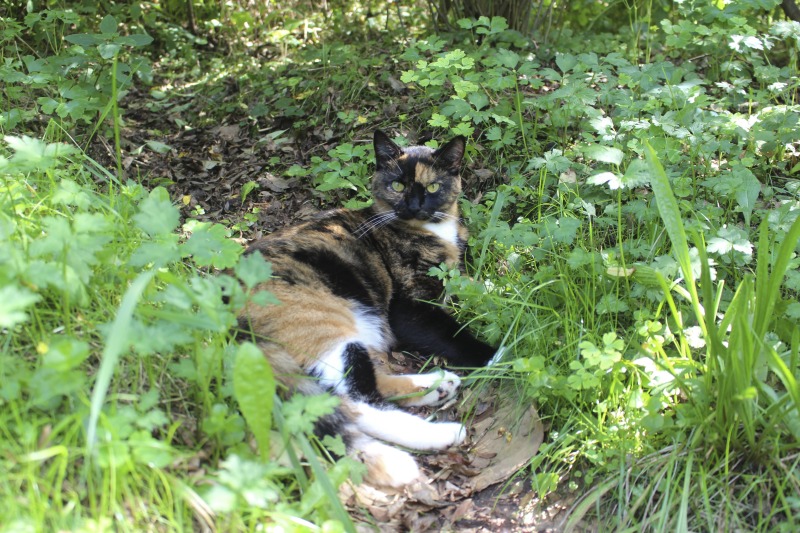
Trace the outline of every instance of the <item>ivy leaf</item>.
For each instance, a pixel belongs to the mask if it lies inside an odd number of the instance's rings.
[[[244,343],[238,348],[234,365],[233,378],[234,394],[244,417],[258,444],[262,459],[266,461],[270,458],[270,433],[273,403],[276,390],[276,383],[271,367],[264,354],[257,346],[251,343]]]
[[[192,236],[181,246],[184,252],[193,256],[194,260],[198,266],[212,266],[219,269],[229,268],[235,265],[242,250],[241,246],[227,237],[227,231],[225,227],[219,224],[200,223],[195,226]]]

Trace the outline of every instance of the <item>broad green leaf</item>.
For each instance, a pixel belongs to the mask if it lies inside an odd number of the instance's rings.
[[[139,203],[139,211],[133,218],[135,224],[140,229],[152,237],[159,235],[164,235],[172,233],[179,224],[180,216],[178,209],[173,205],[166,189],[162,187],[157,187],[151,191],[148,197]]]
[[[166,234],[154,239],[143,241],[135,251],[131,255],[128,261],[129,265],[138,268],[144,267],[150,264],[159,266],[163,266],[181,259],[180,249],[178,245],[179,237],[177,234]]]
[[[103,43],[98,46],[98,50],[102,58],[106,59],[110,59],[117,55],[122,47],[116,43]]]
[[[106,15],[101,22],[99,26],[100,31],[105,34],[111,34],[116,33],[118,25],[117,20],[111,15]]]
[[[633,188],[649,184],[650,174],[650,170],[647,163],[643,160],[639,159],[634,159],[629,164],[622,178],[622,185],[626,188]]]
[[[160,154],[164,154],[172,150],[172,147],[162,142],[155,140],[147,140],[146,145],[152,150]]]
[[[733,175],[740,179],[740,184],[736,189],[735,198],[741,210],[745,220],[745,225],[749,226],[752,213],[761,190],[761,184],[754,174],[744,166],[734,169]]]
[[[75,147],[62,143],[46,143],[40,140],[26,136],[19,137],[9,136],[5,136],[3,140],[14,150],[14,154],[9,161],[11,165],[22,171],[33,170],[46,170],[55,166],[59,159],[77,152]]]
[[[557,54],[555,60],[556,64],[562,73],[566,73],[574,68],[577,63],[577,59],[574,55],[568,54]]]
[[[118,37],[115,41],[121,44],[129,45],[135,47],[139,47],[148,45],[152,43],[153,39],[150,35],[142,34],[133,34],[133,35]]]
[[[620,189],[623,185],[622,180],[618,175],[612,172],[603,172],[587,178],[587,183],[600,186],[605,184],[608,185],[609,189],[614,190]]]
[[[234,393],[240,409],[258,444],[262,459],[267,462],[270,457],[270,436],[273,402],[276,389],[276,384],[272,369],[263,352],[255,345],[251,343],[244,343],[238,348],[234,365],[233,376]]]
[[[88,48],[102,42],[101,38],[99,36],[92,34],[73,34],[63,37],[66,41],[80,46],[84,48]]]
[[[583,148],[584,154],[591,159],[615,165],[620,165],[624,155],[621,149],[613,147],[597,144],[592,144]]]

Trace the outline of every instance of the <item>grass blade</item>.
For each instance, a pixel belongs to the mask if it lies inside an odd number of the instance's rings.
[[[145,289],[155,274],[155,271],[148,271],[140,274],[134,280],[123,296],[119,309],[112,325],[102,354],[100,367],[97,373],[95,384],[92,393],[86,443],[87,447],[87,456],[91,457],[96,439],[98,421],[107,393],[112,378],[120,356],[128,345],[130,325],[134,310]]]

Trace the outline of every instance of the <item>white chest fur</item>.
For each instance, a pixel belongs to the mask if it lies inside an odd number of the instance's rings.
[[[423,225],[424,229],[435,234],[440,238],[454,245],[458,245],[458,221],[448,218],[440,222],[428,222]]]

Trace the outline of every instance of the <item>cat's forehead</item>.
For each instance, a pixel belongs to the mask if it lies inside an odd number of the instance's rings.
[[[412,146],[403,149],[402,153],[397,159],[398,165],[402,171],[404,177],[425,185],[432,183],[439,177],[439,173],[434,166],[434,154],[435,150],[425,146]]]

